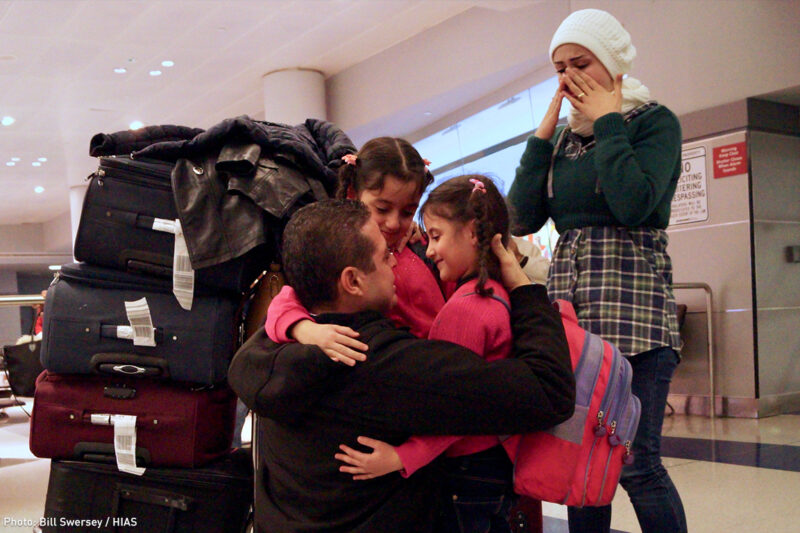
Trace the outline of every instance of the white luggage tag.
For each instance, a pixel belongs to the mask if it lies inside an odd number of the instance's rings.
[[[136,416],[126,415],[111,415],[111,420],[114,427],[114,446],[118,469],[121,471],[141,476],[145,473],[145,468],[136,466]]]
[[[140,300],[124,302],[127,316],[133,331],[133,344],[136,346],[147,346],[156,347],[155,334],[148,304],[146,298],[141,298]],[[124,326],[117,328],[117,335],[128,335],[120,338],[130,338],[130,332],[125,330]]]
[[[95,425],[114,426],[114,447],[117,464],[119,470],[137,475],[141,475],[145,472],[145,468],[136,466],[135,461],[136,457],[135,453],[136,443],[136,416],[128,415],[101,414],[97,413],[90,416],[90,422]]]
[[[191,310],[193,301],[194,281],[194,270],[192,269],[187,247],[180,222],[180,220],[175,220],[175,242],[173,264],[173,292],[181,307],[185,310]]]
[[[153,230],[171,233],[175,235],[174,253],[173,260],[173,293],[178,301],[179,305],[186,310],[191,310],[193,301],[194,279],[194,270],[192,269],[187,247],[179,219],[174,220],[170,220],[155,218],[152,227]]]

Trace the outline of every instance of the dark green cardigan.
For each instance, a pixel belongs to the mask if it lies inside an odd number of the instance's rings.
[[[515,219],[515,234],[525,234],[538,231],[550,216],[555,222],[557,231],[562,233],[569,229],[591,226],[613,226],[666,228],[669,222],[671,201],[680,175],[681,155],[681,130],[677,117],[666,107],[659,105],[637,115],[627,124],[620,113],[610,113],[596,120],[594,126],[596,145],[576,159],[565,158],[563,142],[555,161],[553,183],[554,198],[548,198],[547,175],[555,142],[563,128],[558,128],[552,141],[544,141],[533,136],[529,138],[508,197]]]

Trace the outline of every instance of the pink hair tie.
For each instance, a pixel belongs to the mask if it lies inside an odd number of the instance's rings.
[[[357,156],[354,154],[346,154],[341,158],[346,164],[350,165],[355,166],[357,161]]]
[[[486,192],[485,186],[483,182],[482,181],[478,179],[473,178],[468,181],[474,185],[472,192],[479,191],[485,194]]]

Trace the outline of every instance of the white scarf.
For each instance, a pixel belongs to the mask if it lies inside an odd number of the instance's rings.
[[[635,78],[628,77],[622,80],[622,101],[621,112],[624,114],[650,100],[650,90]],[[593,136],[593,126],[594,122],[573,107],[568,117],[568,123],[572,131],[584,137]]]

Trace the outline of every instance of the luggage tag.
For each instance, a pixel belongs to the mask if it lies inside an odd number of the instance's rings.
[[[144,474],[145,468],[136,466],[136,416],[130,415],[92,414],[90,419],[92,424],[99,425],[112,425],[114,428],[114,447],[118,470],[140,476]]]
[[[114,428],[114,446],[118,469],[123,472],[126,472],[140,476],[144,474],[145,468],[136,466],[136,416],[126,415],[112,415],[112,421]]]
[[[142,298],[135,301],[124,301],[127,316],[130,323],[130,329],[120,325],[117,329],[117,334],[119,338],[131,338],[131,328],[133,330],[132,337],[134,346],[145,346],[156,347],[155,332],[146,298]]]
[[[155,218],[153,224],[153,230],[171,233],[175,235],[175,240],[173,262],[173,292],[180,306],[185,310],[191,310],[193,301],[194,281],[194,271],[191,266],[188,250],[182,230],[180,219],[172,220],[161,219]]]

